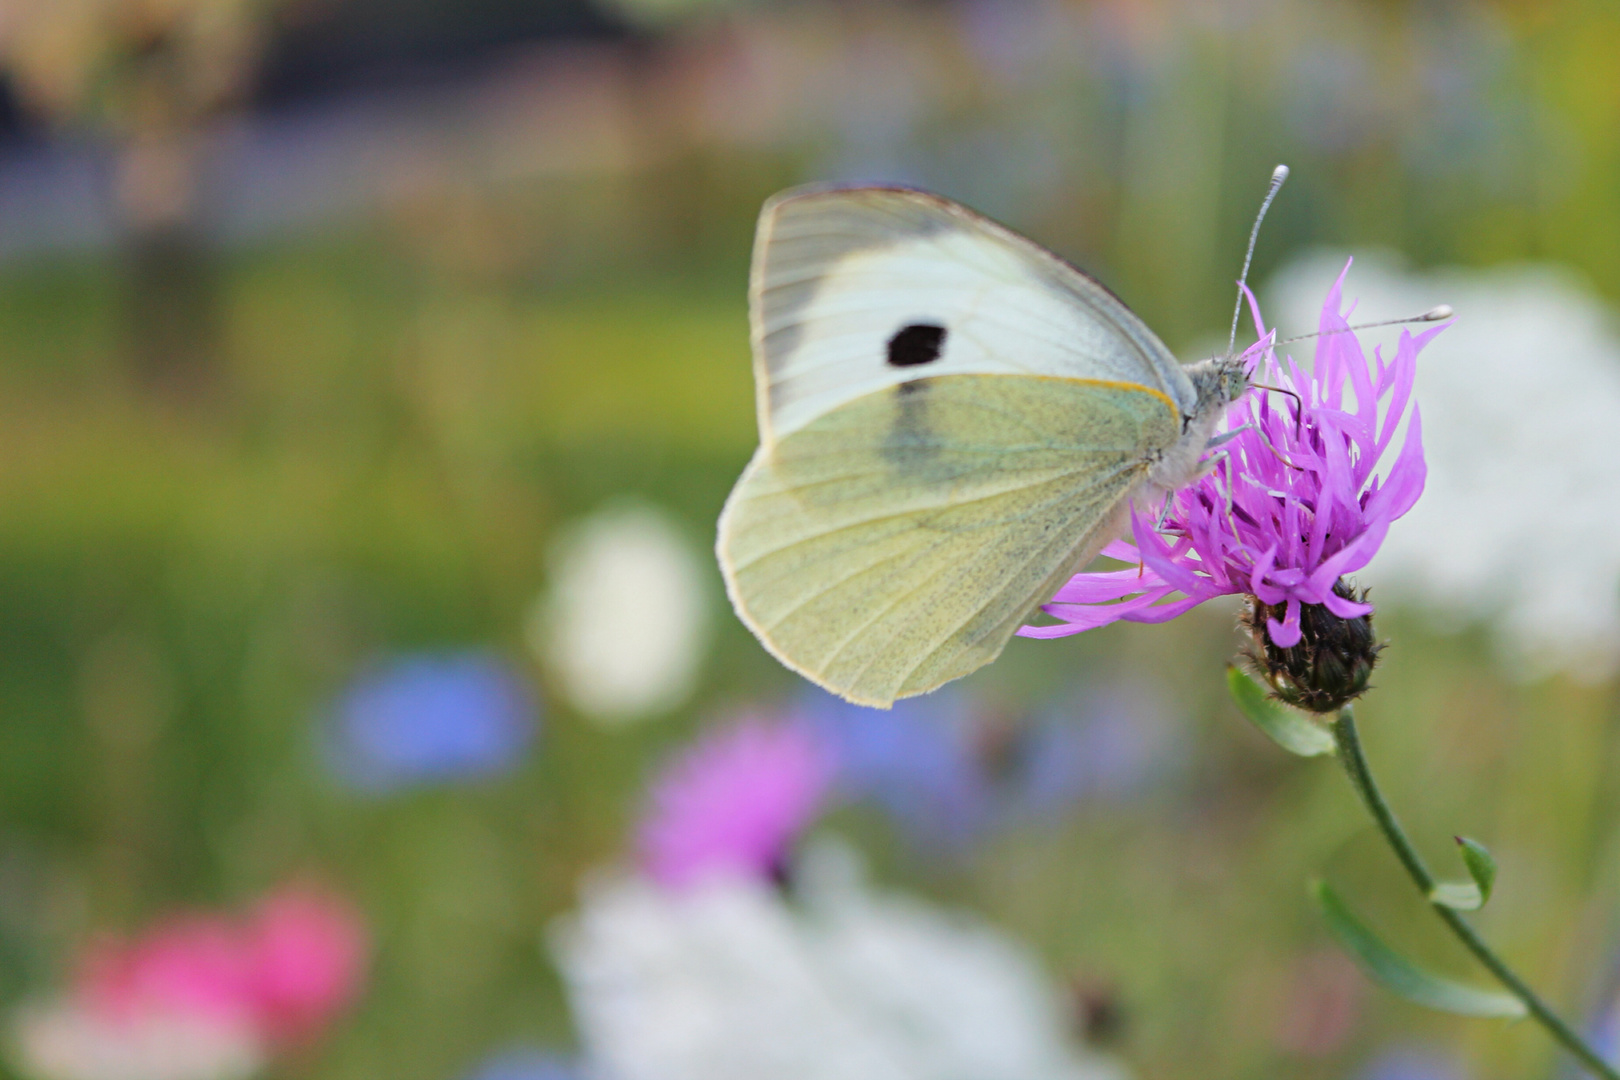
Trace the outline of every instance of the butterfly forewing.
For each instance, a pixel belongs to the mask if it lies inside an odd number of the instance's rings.
[[[1175,441],[1181,415],[1162,391],[1109,381],[998,375],[944,375],[872,391],[808,422],[758,451],[730,498],[721,519],[719,553],[729,592],[740,615],[774,654],[795,670],[854,701],[884,706],[966,674],[993,659],[1040,602],[1116,533],[1128,494],[1140,484],[1155,449]]]
[[[721,514],[718,551],[729,594],[741,618],[787,666],[854,701],[878,705],[935,688],[992,660],[1039,603],[1118,532],[1129,502],[1163,452],[1175,444],[1197,403],[1184,371],[1152,333],[1102,286],[1044,249],[947,199],[910,189],[867,187],[791,191],[768,202],[761,216],[749,294],[762,444]]]
[[[751,308],[762,442],[768,443],[865,394],[919,377],[969,373],[1056,376],[1129,382],[1162,392],[1185,414],[1193,409],[1193,393],[1178,363],[1143,323],[1100,285],[1046,250],[975,213],[938,196],[902,188],[821,188],[787,193],[770,201],[761,214],[751,285]]]

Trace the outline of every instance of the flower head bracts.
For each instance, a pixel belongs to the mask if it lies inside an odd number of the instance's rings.
[[[1417,354],[1444,325],[1414,335],[1403,331],[1391,362],[1374,348],[1371,363],[1340,309],[1342,285],[1348,264],[1323,302],[1314,370],[1304,372],[1292,358],[1279,362],[1252,295],[1248,297],[1261,340],[1251,351],[1256,380],[1296,393],[1300,404],[1258,388],[1230,408],[1220,428],[1230,439],[1206,458],[1211,468],[1199,481],[1174,494],[1162,528],[1145,508],[1132,505],[1133,543],[1116,540],[1102,554],[1134,565],[1128,569],[1076,574],[1042,609],[1063,623],[1020,629],[1022,637],[1061,637],[1117,621],[1162,622],[1219,595],[1249,594],[1268,606],[1283,605],[1283,619],[1267,619],[1267,636],[1285,649],[1299,643],[1301,605],[1321,605],[1343,619],[1368,614],[1370,606],[1334,592],[1339,577],[1363,568],[1379,548],[1391,523],[1412,508],[1426,479],[1419,416],[1411,397]],[[1376,471],[1410,406],[1410,421],[1396,460],[1382,476]]]

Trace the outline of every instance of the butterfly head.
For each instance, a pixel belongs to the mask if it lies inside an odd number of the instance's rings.
[[[1205,360],[1190,366],[1186,370],[1196,392],[1196,415],[1218,417],[1228,405],[1248,390],[1252,384],[1251,373],[1246,358],[1242,356],[1223,356]]]
[[[1203,456],[1227,407],[1251,386],[1249,371],[1243,357],[1224,356],[1202,360],[1184,368],[1196,395],[1192,413],[1183,415],[1182,433],[1177,442],[1165,451],[1149,472],[1148,479],[1152,486],[1162,491],[1174,491],[1192,482],[1203,471]]]

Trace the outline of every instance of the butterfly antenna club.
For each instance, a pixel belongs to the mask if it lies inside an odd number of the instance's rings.
[[[1450,305],[1442,304],[1416,316],[1371,322],[1351,325],[1326,331],[1319,331],[1291,337],[1275,342],[1279,346],[1328,335],[1389,326],[1442,321],[1453,317],[1454,311]]]
[[[1235,350],[1235,339],[1243,302],[1243,287],[1246,283],[1261,224],[1278,192],[1290,173],[1288,166],[1280,163],[1273,171],[1267,193],[1259,209],[1252,227],[1239,280],[1239,287],[1232,319],[1227,354],[1232,355]]]

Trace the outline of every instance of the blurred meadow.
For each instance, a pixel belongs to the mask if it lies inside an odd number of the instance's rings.
[[[283,882],[312,880],[349,898],[368,925],[370,968],[354,1006],[265,1075],[327,1080],[460,1080],[507,1046],[574,1055],[580,1039],[547,934],[593,873],[628,860],[649,775],[701,731],[739,713],[828,709],[730,614],[710,552],[717,511],[756,443],[745,290],[754,214],[772,191],[812,179],[905,180],[963,200],[1068,256],[1113,288],[1186,360],[1222,346],[1243,244],[1272,165],[1294,169],[1261,237],[1252,276],[1267,303],[1307,253],[1379,250],[1412,275],[1548,265],[1594,315],[1600,374],[1620,353],[1620,11],[1598,0],[1409,2],[1269,0],[752,1],[0,0],[0,1010],[64,986],[83,942],[193,909],[240,910]],[[1235,608],[1215,605],[1162,626],[1119,625],[1054,642],[1016,640],[999,662],[917,707],[922,724],[896,727],[891,796],[845,798],[817,828],[852,843],[879,884],[978,914],[1030,948],[1070,1000],[1075,1028],[1144,1079],[1564,1076],[1534,1027],[1427,1014],[1378,990],[1334,947],[1303,886],[1323,871],[1392,939],[1461,980],[1485,980],[1436,930],[1329,762],[1288,759],[1247,725],[1224,695]],[[1498,592],[1544,552],[1504,547],[1452,608],[1371,568],[1385,657],[1361,714],[1370,754],[1426,852],[1454,875],[1453,832],[1489,843],[1503,870],[1481,928],[1568,1015],[1596,1024],[1620,991],[1620,647],[1505,648]],[[1500,365],[1543,375],[1559,394],[1505,404],[1523,430],[1556,429],[1592,381],[1560,378],[1559,324],[1531,324]],[[1553,531],[1564,514],[1531,472],[1520,486],[1485,486],[1471,512]],[[931,753],[1004,793],[997,809],[943,813]],[[1620,601],[1620,571],[1598,559],[1577,575],[1577,599],[1606,610]],[[1446,535],[1447,518],[1416,534],[1432,564],[1478,541]],[[1576,493],[1611,514],[1620,482],[1602,469]],[[1616,544],[1599,516],[1556,557]],[[1281,299],[1271,316],[1298,334],[1311,310]],[[854,743],[886,718],[827,720]]]

